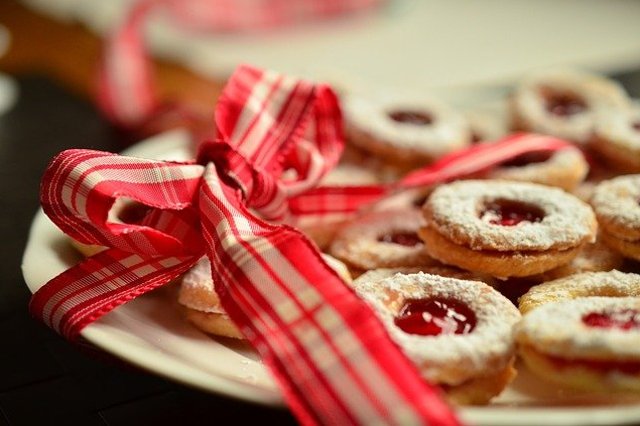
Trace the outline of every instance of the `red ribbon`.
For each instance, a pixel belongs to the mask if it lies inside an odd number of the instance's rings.
[[[109,119],[120,126],[150,132],[175,124],[188,124],[192,129],[201,127],[203,121],[208,123],[208,117],[203,117],[187,105],[161,102],[158,98],[153,83],[153,68],[144,41],[144,25],[153,12],[162,12],[176,25],[190,32],[254,32],[311,20],[317,20],[367,9],[381,2],[381,0],[265,0],[257,1],[233,0],[136,0],[122,22],[108,38],[103,55],[98,80],[98,105]]]
[[[566,141],[534,135],[518,135],[493,145],[482,145],[451,155],[389,187],[314,188],[318,181],[337,162],[343,146],[342,126],[338,101],[330,88],[243,66],[231,78],[217,106],[215,116],[220,138],[200,145],[197,162],[183,163],[137,159],[89,150],[67,150],[55,157],[44,174],[40,198],[45,213],[67,234],[81,242],[110,247],[57,276],[33,295],[31,312],[67,338],[74,339],[84,327],[116,307],[183,274],[204,254],[208,256],[217,293],[225,310],[269,367],[294,413],[303,424],[458,424],[453,414],[390,339],[379,320],[322,259],[315,245],[294,228],[265,221],[304,215],[318,215],[337,212],[348,214],[402,187],[436,183],[481,170],[527,152],[568,148]],[[150,208],[142,220],[133,224],[110,220],[109,212],[118,197],[128,197]],[[282,172],[294,168],[298,177],[292,181],[281,180]]]

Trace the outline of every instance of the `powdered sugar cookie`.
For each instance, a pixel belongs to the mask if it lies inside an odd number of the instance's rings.
[[[627,172],[636,173],[640,172],[640,106],[636,106],[627,110],[621,110],[603,111],[598,115],[591,144],[592,148],[605,159],[612,168]]]
[[[515,336],[519,347],[519,352],[529,369],[548,380],[560,385],[603,392],[609,392],[613,390],[640,392],[640,308],[640,298],[636,297],[611,298],[607,297],[583,297],[575,299],[546,304],[537,308],[524,316],[520,324],[516,326]]]
[[[596,188],[592,197],[591,202],[595,212],[602,231],[602,239],[606,244],[626,257],[640,260],[640,175],[628,175],[617,177],[600,183]]]
[[[482,283],[419,273],[407,275],[400,274],[378,281],[362,281],[355,287],[356,293],[368,303],[379,316],[393,339],[410,360],[414,362],[423,376],[432,383],[439,385],[453,402],[460,404],[481,404],[487,402],[507,385],[516,374],[513,368],[514,350],[511,328],[520,320],[520,314],[512,304],[489,286]]]
[[[415,167],[429,163],[446,154],[470,145],[470,132],[464,117],[447,106],[434,100],[400,98],[378,99],[369,99],[356,95],[347,95],[342,100],[347,136],[352,144],[376,156],[403,167]]]
[[[488,172],[487,177],[491,179],[499,179],[530,182],[551,186],[559,187],[567,191],[572,191],[584,180],[588,173],[590,167],[579,149],[570,148],[552,152],[543,152],[524,154],[504,163]]]
[[[587,204],[561,190],[531,183],[467,180],[441,186],[432,193],[423,209],[427,224],[419,232],[428,253],[437,260],[466,269],[490,274],[497,277],[528,276],[541,273],[567,263],[575,257],[583,244],[595,241],[597,226],[593,212]]]
[[[239,339],[245,338],[226,313],[214,288],[210,263],[207,258],[203,257],[182,278],[177,301],[184,307],[185,318],[199,329],[210,334]],[[343,263],[330,256],[323,254],[323,258],[329,265],[347,284],[351,284],[351,277],[347,268]]]
[[[374,282],[391,277],[399,273],[407,275],[421,272],[427,274],[470,281],[479,281],[492,286],[495,286],[495,279],[485,274],[481,274],[468,271],[453,267],[441,265],[433,265],[435,266],[415,267],[389,268],[382,268],[370,270],[365,272],[353,281],[353,285],[356,286],[360,283],[365,282]]]
[[[595,243],[587,244],[583,246],[579,253],[572,261],[567,264],[551,270],[544,273],[538,277],[540,282],[544,282],[568,276],[585,272],[605,272],[618,269],[623,265],[624,260],[622,256],[610,248],[599,239]]]
[[[640,297],[640,275],[631,273],[625,273],[616,270],[605,272],[589,272],[573,275],[547,282],[531,288],[528,292],[519,299],[519,310],[524,314],[545,304],[581,297]]]
[[[624,109],[630,101],[621,85],[604,77],[583,72],[567,71],[540,72],[524,79],[516,89],[511,99],[511,112],[514,129],[552,135],[584,144],[590,139],[598,113],[605,109]]]
[[[434,261],[425,251],[425,244],[416,233],[424,224],[424,220],[419,209],[412,209],[377,211],[369,212],[340,229],[329,249],[329,253],[347,264],[354,273],[372,269],[434,265]]]

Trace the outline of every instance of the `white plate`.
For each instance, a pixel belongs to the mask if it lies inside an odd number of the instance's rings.
[[[82,334],[87,340],[113,354],[157,374],[201,389],[271,406],[282,406],[283,402],[276,385],[253,351],[244,344],[225,339],[214,339],[196,330],[183,320],[176,302],[175,287],[169,286],[139,298],[118,308],[84,329]],[[465,421],[479,425],[530,425],[543,424],[568,425],[640,424],[640,397],[601,397],[564,390],[543,383],[521,368],[518,378],[490,406],[460,409],[460,414]],[[32,225],[22,264],[23,275],[30,290],[34,292],[46,282],[80,259],[61,233],[40,210],[36,215]],[[190,157],[188,139],[183,132],[170,132],[139,144],[124,152],[129,155],[151,158],[182,160]]]

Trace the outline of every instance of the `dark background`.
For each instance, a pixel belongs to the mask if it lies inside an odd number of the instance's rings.
[[[21,276],[20,265],[30,223],[38,205],[38,189],[41,173],[53,155],[66,148],[79,147],[116,151],[123,149],[123,135],[108,125],[88,101],[75,96],[46,78],[35,75],[16,76],[21,88],[18,104],[0,119],[0,233],[2,237],[0,274],[0,424],[21,425],[53,424],[112,425],[176,424],[184,425],[220,422],[243,424],[257,417],[272,424],[293,424],[293,419],[287,411],[257,406],[194,390],[139,371],[94,348],[73,346],[29,317],[26,309],[30,294]],[[640,70],[613,76],[623,83],[632,95],[640,96]]]

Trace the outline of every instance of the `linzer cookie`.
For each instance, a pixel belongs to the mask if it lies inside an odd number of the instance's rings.
[[[612,109],[619,110],[627,106],[629,101],[625,92],[621,85],[602,76],[576,71],[552,71],[535,74],[524,79],[517,87],[511,98],[511,109],[512,123],[515,129],[552,135],[583,144],[589,140],[593,131],[597,114],[604,109]]]
[[[349,94],[342,99],[347,136],[350,143],[371,154],[404,168],[411,168],[430,163],[446,154],[470,145],[471,135],[467,123],[463,116],[440,102],[433,100],[420,100],[400,98],[384,99],[371,99]]]
[[[426,274],[471,281],[480,281],[493,287],[495,284],[495,279],[485,274],[476,273],[449,266],[441,265],[432,265],[434,266],[414,267],[390,268],[383,268],[370,270],[357,277],[353,282],[353,287],[365,282],[374,282],[391,277],[399,273],[407,275],[421,272]]]
[[[497,277],[528,276],[541,273],[569,262],[577,255],[583,244],[595,241],[597,225],[593,212],[589,206],[575,197],[561,190],[530,183],[468,180],[444,185],[435,190],[426,203],[423,209],[427,224],[419,232],[428,253],[437,260],[469,270],[487,273]]]
[[[425,224],[420,209],[410,208],[411,209],[376,211],[367,213],[340,229],[329,249],[329,253],[346,263],[354,273],[360,272],[372,269],[385,268],[424,266],[432,265],[436,262],[425,252],[425,244],[416,232]]]
[[[214,288],[212,276],[211,265],[207,258],[203,257],[184,275],[181,281],[178,297],[178,302],[183,306],[186,319],[199,329],[207,333],[214,335],[239,339],[244,339],[243,335],[227,314],[221,304],[219,297]],[[323,258],[328,264],[347,284],[351,284],[351,277],[347,268],[343,263],[323,253]]]
[[[357,294],[373,307],[394,340],[405,354],[415,363],[424,378],[442,387],[449,400],[457,404],[484,404],[500,392],[515,377],[512,327],[520,320],[520,314],[512,304],[491,287],[482,283],[419,273],[407,275],[400,274],[378,281],[361,281],[355,287]]]
[[[557,268],[553,269],[542,274],[539,278],[544,282],[576,274],[587,272],[605,272],[617,269],[623,265],[624,259],[620,254],[611,249],[598,238],[595,243],[587,244],[582,248],[577,256],[570,262]]]
[[[640,297],[586,297],[546,304],[526,314],[520,324],[516,326],[515,336],[519,347],[519,353],[531,371],[556,384],[599,392],[622,391],[640,392],[640,317]]]
[[[640,297],[640,275],[631,273],[625,273],[615,270],[607,272],[589,272],[573,275],[547,282],[532,288],[519,299],[519,309],[524,314],[545,304],[555,302],[583,297]]]
[[[535,153],[524,154],[504,163],[488,172],[487,177],[493,179],[500,179],[530,182],[551,186],[559,187],[568,191],[572,191],[584,180],[588,173],[589,166],[580,150],[570,148],[552,152],[548,151]]]
[[[600,113],[597,120],[591,145],[593,149],[605,159],[609,166],[615,169],[627,172],[636,173],[640,172],[640,106],[626,110],[611,110]]]
[[[591,202],[602,230],[602,239],[606,244],[626,257],[640,260],[640,175],[627,175],[617,177],[600,183],[596,188],[592,197]]]

